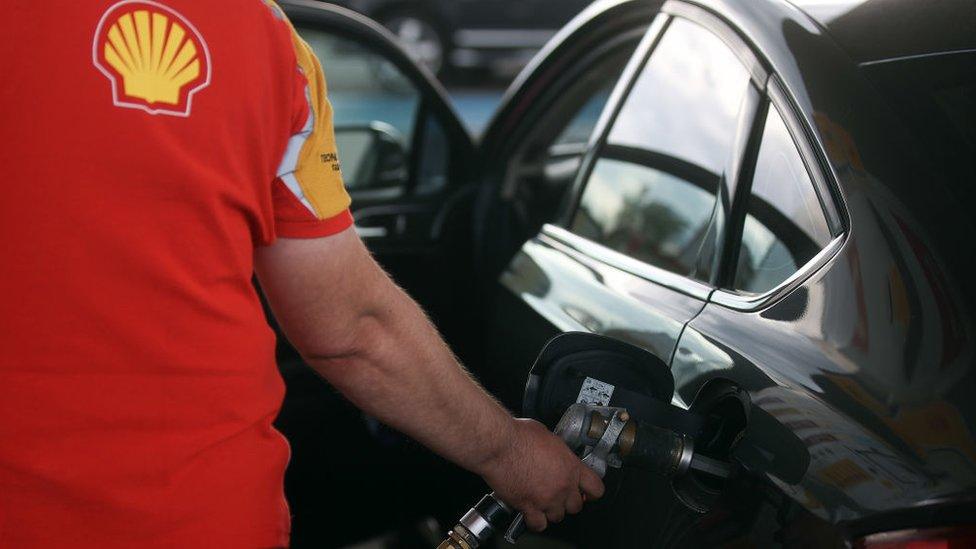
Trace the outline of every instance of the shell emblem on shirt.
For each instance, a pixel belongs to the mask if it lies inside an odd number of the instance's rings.
[[[150,114],[163,114],[186,117],[191,113],[193,95],[209,85],[211,72],[210,52],[200,32],[182,15],[168,6],[148,0],[124,0],[113,5],[104,13],[96,29],[93,46],[93,63],[111,82],[113,104],[118,107],[140,109]]]

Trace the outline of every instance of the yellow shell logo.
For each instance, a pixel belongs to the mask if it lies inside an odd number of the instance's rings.
[[[96,30],[93,48],[94,65],[111,81],[114,105],[121,107],[136,108],[152,114],[166,114],[180,116],[190,116],[193,95],[207,86],[210,81],[210,54],[203,37],[189,21],[176,11],[159,3],[147,0],[126,0],[115,4],[103,15]]]

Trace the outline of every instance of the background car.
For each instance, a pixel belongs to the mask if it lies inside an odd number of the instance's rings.
[[[506,405],[518,412],[528,367],[549,337],[568,330],[598,333],[647,348],[669,364],[676,382],[675,405],[696,408],[709,420],[700,438],[706,454],[736,462],[738,473],[725,484],[695,479],[675,487],[633,469],[608,476],[608,497],[549,533],[580,547],[817,546],[903,547],[911,537],[973,544],[976,486],[972,259],[976,246],[973,218],[976,92],[976,15],[965,1],[932,5],[900,0],[813,2],[612,0],[591,5],[553,38],[514,82],[478,144],[465,131],[442,88],[376,25],[330,6],[283,3],[299,30],[324,61],[336,114],[337,136],[358,229],[377,258],[427,310],[463,360]],[[295,449],[287,485],[295,517],[295,543],[338,543],[337,530],[318,527],[324,513],[348,529],[357,524],[410,524],[431,515],[447,527],[484,489],[477,480],[433,459],[380,428],[369,434],[350,407],[321,405],[328,389],[296,364],[286,348],[281,353],[289,394],[280,424]],[[371,63],[390,75],[384,82],[356,75]],[[336,510],[325,492],[347,494],[347,506]]]
[[[352,9],[377,21],[392,31],[411,56],[433,72],[442,76],[460,69],[486,69],[501,75],[514,74],[565,24],[593,0],[335,0],[331,2]]]

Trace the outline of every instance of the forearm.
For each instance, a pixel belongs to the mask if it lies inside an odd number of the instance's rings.
[[[370,256],[352,230],[340,234],[316,240],[280,240],[272,246],[256,250],[255,265],[260,282],[287,336],[313,367],[359,407],[458,464],[481,475],[504,501],[525,513],[527,523],[536,531],[545,527],[547,520],[559,521],[565,512],[577,512],[583,504],[581,491],[598,498],[603,492],[602,482],[562,442],[538,422],[514,419],[463,370],[418,306],[387,277]]]
[[[279,241],[274,247],[257,250],[257,271],[263,287],[287,336],[312,367],[363,410],[465,468],[484,475],[486,465],[509,444],[514,422],[510,415],[475,382],[459,364],[417,304],[397,287],[367,253],[359,240],[350,232],[320,241]]]
[[[361,409],[463,467],[481,474],[488,463],[505,448],[513,428],[511,416],[472,379],[462,367],[416,303],[388,280],[378,281],[376,305],[368,310],[358,319],[353,352],[345,356],[306,356],[309,364]]]

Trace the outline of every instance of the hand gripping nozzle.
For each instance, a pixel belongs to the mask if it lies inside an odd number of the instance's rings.
[[[573,452],[581,456],[582,462],[602,478],[608,469],[629,465],[657,472],[668,478],[681,476],[693,468],[714,476],[727,477],[731,471],[729,465],[694,453],[694,442],[690,437],[649,424],[636,421],[625,409],[577,403],[568,408],[554,429],[554,434],[562,439]],[[519,512],[512,518],[512,509],[492,493],[487,495],[461,519],[438,549],[476,549],[498,531],[505,530],[505,540],[513,544],[525,530],[524,516]]]

